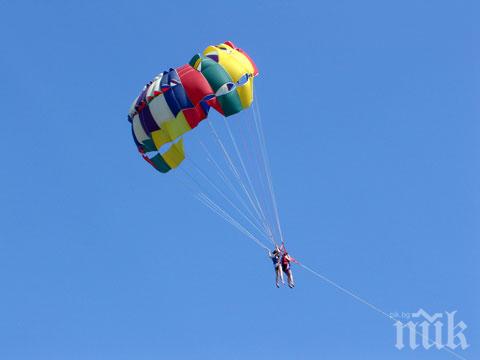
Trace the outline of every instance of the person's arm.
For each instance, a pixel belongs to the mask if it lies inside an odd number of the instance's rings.
[[[299,264],[299,262],[294,258],[289,255],[286,256],[288,256],[288,260],[297,264]]]

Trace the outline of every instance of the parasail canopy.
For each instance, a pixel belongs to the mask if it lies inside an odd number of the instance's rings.
[[[215,46],[209,46],[200,54],[193,56],[189,63],[176,68],[172,68],[159,74],[143,88],[140,94],[131,105],[128,115],[128,119],[131,124],[133,137],[136,145],[143,158],[159,171],[165,173],[179,166],[185,158],[182,135],[193,129],[208,116],[210,106],[226,117],[233,115],[249,107],[253,100],[253,79],[258,73],[257,67],[251,58],[242,49],[237,48],[230,40]]]

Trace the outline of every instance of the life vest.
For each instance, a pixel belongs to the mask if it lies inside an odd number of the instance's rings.
[[[285,254],[284,256],[283,254],[281,261],[282,261],[282,265],[284,266],[288,266],[290,262],[291,261],[287,259],[287,254]]]

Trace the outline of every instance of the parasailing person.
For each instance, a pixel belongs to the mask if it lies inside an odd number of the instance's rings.
[[[272,252],[268,251],[268,254],[272,261],[274,266],[276,276],[275,279],[275,283],[277,288],[279,288],[279,282],[281,281],[283,285],[284,283],[283,273],[282,270],[281,261],[282,257],[280,249],[276,245],[275,248]]]

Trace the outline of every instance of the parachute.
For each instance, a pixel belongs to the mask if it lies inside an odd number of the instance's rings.
[[[131,124],[133,138],[138,150],[144,159],[161,173],[166,173],[180,165],[185,158],[185,153],[182,135],[194,129],[202,120],[206,119],[211,107],[226,117],[233,115],[249,107],[253,100],[253,78],[258,75],[258,70],[255,64],[245,51],[236,47],[230,40],[215,46],[209,46],[200,54],[195,55],[188,64],[162,72],[146,85],[131,106],[128,115],[128,119]]]
[[[200,53],[193,56],[187,64],[161,72],[146,84],[129,109],[128,116],[134,141],[141,156],[159,172],[171,174],[175,183],[185,185],[199,201],[265,250],[269,248],[262,242],[267,241],[274,245],[284,242],[274,192],[256,95],[254,100],[254,79],[259,73],[256,65],[247,53],[229,40],[221,44],[208,46]],[[220,119],[211,120],[215,112],[220,114]],[[236,114],[235,121],[227,118]],[[204,163],[197,164],[198,157]],[[203,122],[208,126],[199,126]]]

